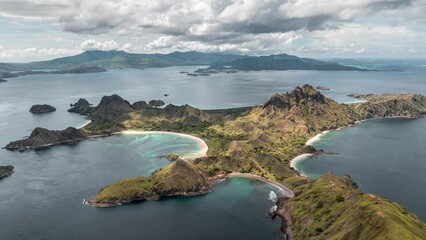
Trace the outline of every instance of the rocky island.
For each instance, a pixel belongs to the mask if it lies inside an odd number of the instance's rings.
[[[24,151],[27,150],[37,150],[42,149],[56,145],[67,144],[74,144],[80,141],[85,139],[87,137],[86,133],[80,130],[75,128],[70,127],[66,129],[59,131],[54,130],[50,130],[43,128],[35,128],[29,137],[25,139],[11,142],[4,147],[5,149],[10,150]]]
[[[11,175],[14,171],[14,167],[9,165],[7,166],[0,166],[0,179],[5,178]]]
[[[39,104],[37,105],[33,105],[30,109],[29,111],[34,114],[40,114],[52,112],[56,111],[56,108],[50,105],[44,104]]]
[[[82,114],[80,115],[87,115],[91,113],[93,109],[93,108],[89,102],[85,99],[80,98],[76,103],[69,105],[72,107],[67,111],[69,112]]]
[[[290,239],[307,237],[314,239],[358,239],[365,236],[373,238],[385,238],[395,233],[395,238],[416,237],[420,239],[426,234],[426,226],[417,217],[398,205],[378,197],[372,197],[359,191],[349,179],[328,174],[315,181],[302,176],[290,166],[290,160],[303,153],[322,152],[304,144],[309,139],[325,130],[331,130],[354,124],[359,121],[374,118],[411,117],[419,117],[426,113],[426,96],[409,94],[374,95],[362,96],[367,102],[352,104],[340,104],[326,97],[310,85],[305,85],[287,93],[275,94],[263,105],[250,107],[219,110],[200,110],[187,105],[177,106],[170,104],[163,108],[136,108],[118,95],[105,96],[88,117],[92,122],[81,130],[76,130],[77,141],[89,136],[109,135],[126,130],[157,131],[170,131],[190,134],[203,139],[209,145],[208,156],[189,161],[177,159],[170,166],[160,170],[150,176],[128,178],[108,185],[87,201],[94,206],[115,206],[138,200],[154,200],[164,196],[174,196],[179,195],[190,196],[210,192],[210,179],[225,177],[229,174],[251,174],[294,190],[295,197],[286,201],[280,201],[277,212],[284,220],[286,227],[284,231]],[[44,138],[41,145],[33,133],[30,138],[11,143],[5,148],[13,150],[28,149],[42,145],[48,146],[75,139],[68,135],[55,132],[55,137]],[[393,227],[403,234],[397,235],[394,231],[377,231],[377,227],[385,229]],[[394,216],[401,216],[404,222],[398,222]],[[366,218],[373,227],[367,226]],[[349,216],[363,216],[354,218]]]

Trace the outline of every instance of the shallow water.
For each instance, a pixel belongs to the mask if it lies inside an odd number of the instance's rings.
[[[270,192],[275,190],[269,185],[247,179],[233,178],[214,185],[213,192],[205,196],[172,198],[154,202],[142,202],[109,209],[97,208],[82,204],[83,199],[93,195],[108,183],[124,178],[149,174],[159,168],[166,166],[171,162],[158,157],[165,154],[185,154],[199,151],[199,144],[191,139],[177,136],[161,134],[147,135],[120,135],[83,142],[74,146],[60,146],[44,151],[19,153],[7,151],[9,158],[4,162],[16,165],[16,171],[13,176],[2,180],[0,187],[0,227],[1,239],[119,239],[122,235],[129,239],[139,238],[148,239],[212,239],[233,237],[247,239],[257,239],[264,237],[271,239],[279,239],[280,219],[270,220],[264,215],[274,204],[269,198]]]

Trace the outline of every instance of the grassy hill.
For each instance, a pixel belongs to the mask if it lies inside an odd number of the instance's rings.
[[[292,221],[291,228],[294,234],[294,239],[343,239],[352,240],[387,239],[426,239],[426,225],[416,216],[400,205],[383,198],[370,194],[362,193],[348,176],[338,177],[331,174],[327,174],[322,176],[315,181],[297,188],[295,192],[296,196],[284,203],[291,216]]]

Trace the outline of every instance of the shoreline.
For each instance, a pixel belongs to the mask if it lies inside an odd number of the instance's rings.
[[[207,156],[208,149],[208,145],[205,142],[205,141],[200,138],[187,134],[174,132],[160,131],[144,131],[130,130],[126,130],[120,132],[112,133],[112,135],[140,135],[159,134],[172,135],[190,139],[196,141],[200,148],[201,149],[194,153],[196,155],[191,155],[179,156],[184,160],[194,160],[194,159]]]
[[[265,178],[257,175],[248,173],[232,172],[233,173],[225,174],[221,174],[214,176],[210,178],[210,181],[220,180],[237,177],[246,178],[263,182],[275,188],[280,191],[283,195],[283,197],[291,198],[295,196],[292,190],[286,186],[282,184]]]
[[[87,121],[83,124],[75,128],[80,129],[81,129],[85,127],[91,123],[93,121],[89,120],[85,120]]]
[[[368,119],[360,120],[346,126],[339,127],[335,129],[326,130],[319,133],[314,136],[306,141],[305,145],[310,146],[312,146],[315,142],[319,141],[323,137],[332,132],[339,131],[343,130],[344,129],[356,126],[364,122],[376,120],[391,119],[419,119],[415,117],[397,116],[393,116],[391,117],[374,118]],[[305,174],[299,169],[297,168],[296,164],[303,161],[308,157],[313,155],[314,154],[307,153],[303,153],[293,158],[290,162],[290,167],[292,168],[299,173],[300,176],[305,177],[309,179],[311,179],[311,177],[310,177]]]

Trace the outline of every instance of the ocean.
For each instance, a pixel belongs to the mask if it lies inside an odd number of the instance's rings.
[[[273,204],[269,196],[275,189],[264,183],[248,179],[234,178],[215,184],[213,192],[203,196],[171,198],[153,202],[142,202],[109,209],[95,208],[82,204],[83,199],[93,195],[108,183],[122,178],[148,174],[156,169],[166,166],[169,162],[157,156],[175,153],[190,153],[199,150],[195,141],[161,134],[152,136],[122,135],[83,142],[73,146],[60,146],[38,152],[30,151],[22,153],[0,150],[0,165],[12,164],[16,167],[14,175],[0,181],[0,236],[4,239],[116,239],[121,237],[151,239],[280,239],[280,219],[270,220],[265,214]],[[273,93],[289,91],[297,85],[309,84],[331,88],[323,93],[339,102],[349,102],[357,100],[346,96],[351,93],[383,93],[412,92],[426,94],[426,71],[384,72],[275,71],[245,72],[197,77],[190,77],[178,72],[195,70],[199,67],[172,67],[138,70],[113,70],[103,73],[76,75],[35,75],[16,78],[0,84],[0,145],[4,146],[9,142],[29,135],[34,127],[45,127],[51,129],[63,129],[69,126],[79,127],[86,122],[83,116],[66,112],[71,103],[83,98],[96,105],[104,95],[118,94],[129,101],[160,99],[168,103],[187,104],[204,109],[227,108],[263,104]],[[377,138],[352,137],[343,130],[338,145],[355,148],[352,153],[337,149],[340,154],[336,156],[322,156],[314,161],[320,166],[302,167],[314,175],[329,171],[341,174],[350,173],[363,190],[387,197],[402,204],[420,216],[422,211],[420,198],[409,199],[422,194],[425,179],[422,175],[425,165],[424,150],[421,146],[426,130],[421,124],[424,120],[410,120],[414,125],[419,124],[403,136],[405,121],[394,120],[391,126],[386,122],[367,122],[354,128],[366,134],[375,129],[381,133]],[[56,112],[40,115],[32,115],[28,111],[32,104],[52,104],[57,108]],[[409,184],[415,192],[408,194],[409,189],[401,189],[405,184],[394,185],[389,178]],[[408,175],[405,167],[411,160],[414,167]],[[374,175],[384,175],[380,186]],[[372,159],[380,159],[378,163],[365,164]],[[370,148],[362,148],[358,142],[365,143]],[[326,145],[326,149],[332,151],[335,145]],[[346,160],[327,162],[338,157]],[[399,135],[394,135],[395,129],[402,129]],[[340,172],[334,167],[341,165]],[[356,175],[369,176],[363,179]],[[379,145],[377,140],[384,139]],[[358,164],[357,168],[348,168]]]

